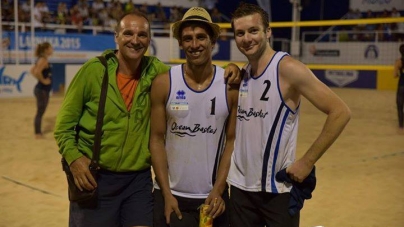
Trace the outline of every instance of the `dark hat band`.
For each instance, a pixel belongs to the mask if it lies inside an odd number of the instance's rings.
[[[197,16],[188,16],[190,17],[185,17],[187,18],[183,19],[183,22],[185,20],[196,19],[203,20],[209,22],[205,17]]]

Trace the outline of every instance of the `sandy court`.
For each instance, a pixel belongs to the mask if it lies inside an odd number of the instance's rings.
[[[311,200],[307,201],[301,215],[301,227],[321,226],[328,227],[404,227],[404,135],[397,135],[397,119],[395,105],[395,92],[358,89],[333,89],[352,109],[352,119],[342,135],[317,164],[318,185]],[[0,99],[0,227],[65,227],[68,222],[68,203],[65,177],[60,164],[60,158],[52,133],[56,116],[63,97],[51,97],[50,104],[45,114],[43,123],[46,139],[40,140],[34,139],[33,122],[35,111],[35,99],[26,98]],[[298,145],[298,154],[304,153],[320,131],[326,117],[305,100],[303,100]]]

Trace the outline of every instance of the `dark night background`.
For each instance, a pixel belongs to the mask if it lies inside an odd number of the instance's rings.
[[[301,0],[301,4],[303,8],[301,12],[301,21],[320,20],[328,20],[339,19],[347,13],[349,9],[349,0]],[[272,22],[292,21],[292,4],[287,0],[271,0],[271,10]],[[235,0],[218,0],[216,6],[222,13],[231,18],[231,13],[236,9],[240,2],[243,2],[257,4],[257,0],[245,0],[241,1]],[[272,30],[274,36],[278,38],[290,38],[291,28],[276,28]],[[319,31],[320,29],[324,30],[327,28],[311,27],[305,27],[300,30],[303,31]]]
[[[326,20],[333,19],[340,19],[344,14],[348,12],[349,6],[349,0],[339,0],[335,1],[325,0],[301,0],[303,8],[301,12],[301,21],[310,20],[318,20],[322,19]],[[291,21],[292,17],[292,4],[287,0],[271,0],[272,17],[272,21],[276,22],[285,21]],[[231,14],[242,1],[234,0],[218,0],[216,5],[220,10],[223,13],[229,17],[231,17]],[[257,0],[243,0],[243,2],[257,4]],[[323,2],[323,18],[321,18],[321,6]]]

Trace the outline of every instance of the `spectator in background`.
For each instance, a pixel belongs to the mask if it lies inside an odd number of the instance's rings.
[[[345,15],[345,19],[355,19],[355,13],[353,9],[351,8],[350,7],[348,11]]]
[[[3,16],[2,20],[4,19],[6,21],[13,21],[14,19],[14,12],[13,1],[11,0],[2,0],[1,2],[1,6],[2,18]]]
[[[103,0],[94,0],[94,1],[91,6],[91,10],[89,11],[93,11],[91,12],[98,14],[101,10],[105,8],[105,4],[104,4]]]
[[[356,9],[354,13],[354,15],[353,19],[361,19],[362,18],[362,14],[360,10],[358,9]]]
[[[22,22],[28,22],[30,21],[31,5],[30,6],[31,2],[32,1],[28,0],[20,4],[19,9],[19,21]]]
[[[212,11],[216,6],[217,0],[199,0],[199,6],[206,9],[210,14]]]
[[[150,14],[149,13],[148,5],[145,1],[145,3],[143,3],[139,9],[140,12],[146,15]]]
[[[117,2],[117,0],[110,0],[107,4],[107,9],[109,10],[114,7]]]
[[[376,28],[377,32],[378,41],[391,41],[392,39],[392,23],[381,23],[383,24],[378,24]],[[390,17],[390,13],[389,11],[385,9],[380,15],[379,13],[379,18],[388,18]]]
[[[391,17],[391,16],[390,12],[386,9],[385,8],[380,16],[382,18],[387,18]]]
[[[2,49],[5,50],[9,49],[10,48],[11,40],[10,42],[10,37],[6,36],[5,37],[3,32],[3,36],[1,41]]]
[[[30,9],[25,7],[28,6],[29,3],[25,2],[21,3],[18,7],[18,21],[21,22],[29,22],[30,20]],[[24,11],[24,8],[25,8],[25,10],[28,9],[28,12]]]
[[[122,4],[118,1],[115,1],[111,6],[109,9],[109,13],[115,21],[118,21],[119,19],[124,13]],[[111,23],[110,24],[111,26]]]
[[[365,30],[364,28],[365,33],[364,34],[363,41],[374,41],[375,37],[375,32],[377,25],[375,24],[365,24]],[[375,18],[375,17],[372,11],[370,10],[368,10],[364,18],[366,19],[370,19]]]
[[[396,41],[402,41],[404,36],[404,22],[401,22],[394,24],[393,29],[393,40]],[[396,8],[392,8],[391,16],[392,18],[396,18],[401,17],[401,15],[399,11],[398,12]]]
[[[35,30],[39,31],[43,30],[44,26],[45,26],[42,20],[43,18],[41,11],[42,3],[43,2],[37,2],[34,7],[33,12],[34,19],[33,23]]]
[[[356,9],[354,13],[354,18],[352,19],[362,19],[363,17],[363,16],[360,10],[358,9]],[[363,31],[365,28],[365,24],[360,24],[355,27],[359,27],[358,28],[359,31]]]
[[[394,70],[394,77],[399,79],[398,80],[398,85],[396,97],[396,101],[398,114],[398,131],[400,134],[404,134],[404,44],[403,44],[399,46],[400,55],[402,56],[395,61]]]
[[[349,41],[349,33],[348,35],[347,28],[344,26],[340,26],[340,28],[338,32],[338,41],[341,42],[345,42]]]
[[[108,27],[108,24],[109,16],[108,12],[106,8],[104,8],[100,10],[98,14],[99,22],[102,26],[104,26]]]
[[[215,23],[220,23],[224,22],[222,20],[222,14],[219,10],[218,8],[214,7],[211,12],[212,21]]]
[[[63,2],[59,2],[57,9],[56,16],[56,23],[59,24],[67,24],[68,22],[68,10],[66,5],[67,4]]]
[[[38,81],[34,89],[34,93],[36,98],[37,110],[34,122],[35,138],[39,139],[44,138],[42,130],[42,119],[48,104],[49,100],[50,93],[52,86],[52,80],[51,65],[48,58],[52,55],[53,49],[50,43],[46,42],[44,43],[38,44],[35,51],[35,55],[37,58],[35,65],[31,68],[30,72]]]
[[[384,37],[384,41],[391,41],[393,38],[392,32],[394,29],[395,24],[393,23],[383,23]],[[390,18],[391,16],[391,12],[386,9],[384,9],[383,12],[380,17],[383,18]]]
[[[233,36],[232,35],[228,35],[229,29],[223,28],[222,29],[221,27],[220,32],[221,30],[220,35],[218,40],[223,41],[225,41],[229,39],[229,37]]]
[[[90,11],[90,15],[88,20],[88,24],[92,26],[96,26],[100,25],[100,20],[98,14],[91,12]]]
[[[128,13],[133,11],[134,9],[135,11],[135,7],[132,0],[127,0],[129,1],[125,4],[124,9],[124,13]]]
[[[154,13],[150,12],[148,4],[146,2],[144,3],[143,3],[139,9],[140,12],[146,15],[149,21],[152,22],[154,19]]]
[[[70,9],[70,16],[72,25],[76,25],[78,33],[82,33],[83,25],[83,19],[79,11],[79,5],[77,4]]]
[[[105,28],[110,31],[112,30],[113,31],[115,27],[116,27],[118,22],[117,21],[112,15],[108,15],[108,17],[104,24]]]
[[[391,13],[391,17],[394,18],[401,17],[401,15],[399,11],[394,7],[393,6]]]
[[[170,9],[170,13],[169,20],[170,21],[172,22],[181,20],[182,16],[183,16],[181,10],[180,12],[180,8],[176,6],[172,6]]]
[[[47,5],[46,1],[42,1],[40,6],[39,10],[42,16],[42,21],[44,24],[49,23],[53,23],[54,21],[53,16],[52,18],[52,13],[49,9]]]
[[[167,17],[163,7],[159,1],[155,7],[154,16],[154,20],[152,21],[159,23],[165,23],[167,21]]]
[[[88,2],[80,2],[78,5],[78,11],[80,15],[81,19],[82,17],[83,24],[87,25],[89,24],[89,20],[90,16],[89,7],[87,3]]]
[[[348,11],[345,15],[345,19],[352,20],[356,19],[360,19],[361,18],[361,14],[359,10],[360,9],[354,10],[351,8],[350,7]],[[350,30],[355,28],[357,26],[353,25],[349,25],[348,28]]]

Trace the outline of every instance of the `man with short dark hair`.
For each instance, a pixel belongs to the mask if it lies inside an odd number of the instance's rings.
[[[186,57],[186,63],[171,68],[169,72],[157,76],[152,85],[151,98],[151,131],[150,146],[152,157],[152,163],[156,178],[154,194],[155,203],[154,216],[154,227],[198,227],[200,221],[198,208],[203,204],[209,207],[206,212],[207,219],[213,219],[213,227],[228,227],[229,223],[226,205],[229,199],[226,181],[234,141],[237,104],[238,89],[226,84],[224,78],[224,69],[212,64],[212,51],[220,32],[219,26],[211,22],[211,17],[205,9],[198,7],[193,7],[188,10],[181,21],[176,22],[173,26],[173,33]]]
[[[305,65],[291,57],[287,53],[273,50],[270,45],[271,30],[269,26],[268,15],[260,6],[245,3],[240,5],[233,14],[232,23],[235,41],[238,48],[248,59],[248,63],[245,67],[245,74],[239,90],[239,100],[237,116],[236,138],[227,182],[231,185],[230,194],[231,227],[294,227],[299,226],[299,216],[304,198],[309,198],[315,185],[314,165],[317,161],[338,137],[350,119],[350,111],[346,104],[311,72]],[[321,111],[328,116],[321,133],[305,154],[299,159],[295,160],[300,106],[302,97],[306,98]],[[277,181],[286,175],[285,179]],[[299,190],[305,190],[302,195]]]

